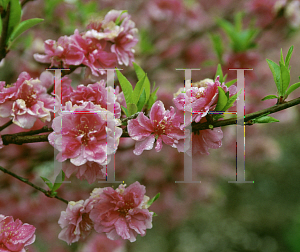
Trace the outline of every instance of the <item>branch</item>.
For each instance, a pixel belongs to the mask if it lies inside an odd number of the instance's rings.
[[[6,45],[7,35],[9,22],[10,10],[10,1],[7,6],[7,10],[1,10],[3,11],[1,14],[2,22],[2,30],[0,44],[0,63],[6,56],[6,55],[8,52]]]
[[[252,113],[245,115],[244,120],[244,122],[249,123],[251,124],[251,120],[268,113],[271,114],[288,108],[300,104],[300,97],[285,103],[272,106],[272,107],[265,109]],[[237,119],[234,118],[225,120],[217,121],[216,121],[212,123],[204,122],[206,123],[197,124],[193,122],[192,125],[193,130],[200,130],[209,129],[209,125],[212,125],[214,128],[217,127],[232,125],[237,123]],[[238,119],[242,119],[243,118],[238,118]]]
[[[11,119],[10,121],[1,126],[0,127],[0,131],[4,130],[6,128],[12,124],[13,123]]]
[[[14,134],[10,134],[2,135],[3,145],[16,144],[20,145],[26,143],[43,142],[47,142],[49,134],[39,135],[33,135],[39,133],[52,132],[52,129],[45,126],[40,129],[27,132],[22,132]],[[271,114],[300,104],[300,97],[293,100],[289,101],[285,103],[276,105],[269,108],[245,115],[244,119],[245,125],[252,125],[251,120],[268,113]],[[193,131],[197,131],[201,130],[210,129],[212,124],[213,128],[237,124],[237,120],[235,117],[230,119],[210,122],[201,123],[197,123],[193,122],[192,127]],[[121,137],[129,137],[126,127],[125,129],[124,127],[123,132]],[[122,119],[123,122],[126,123],[128,119],[132,119],[136,117],[137,113],[130,117]]]
[[[56,195],[55,196],[51,195],[50,191],[46,191],[46,190],[40,187],[39,187],[32,183],[27,180],[29,179],[26,179],[17,175],[14,173],[0,166],[0,170],[3,172],[8,174],[25,183],[29,185],[39,191],[40,191],[45,194],[45,196],[52,198],[55,198],[67,204],[68,204],[68,201]]]

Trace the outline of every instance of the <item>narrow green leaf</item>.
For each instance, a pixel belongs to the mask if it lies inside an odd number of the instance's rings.
[[[161,193],[157,193],[154,197],[147,202],[147,206],[150,207],[153,203],[154,202],[159,198],[160,194]]]
[[[151,212],[153,213],[153,217],[155,216],[159,216],[154,212]]]
[[[0,36],[2,33],[2,20],[0,15]]]
[[[272,60],[266,59],[266,60],[273,75],[274,80],[277,88],[278,94],[280,96],[282,96],[281,79],[280,67],[274,62]]]
[[[132,103],[131,97],[133,92],[133,89],[131,84],[123,74],[118,70],[116,70],[117,76],[121,87],[124,94],[125,99],[127,107],[129,103]]]
[[[156,93],[157,93],[159,87],[157,87],[154,92],[152,92],[148,101],[147,105],[147,109],[151,109],[152,105],[154,104],[157,99]]]
[[[129,114],[127,108],[126,108],[121,105],[121,108],[127,117],[129,117]]]
[[[222,68],[220,64],[218,64],[217,69],[215,76],[215,81],[218,75],[219,76],[220,76],[219,80],[221,84],[223,81],[223,75]]]
[[[10,0],[10,13],[8,27],[7,40],[8,40],[11,34],[15,28],[20,22],[21,18],[21,8],[20,1],[18,0]]]
[[[127,12],[127,10],[123,10],[117,18],[115,22],[116,25],[121,25],[121,24],[123,20],[120,20],[122,15],[122,14]]]
[[[212,34],[211,33],[210,38],[213,44],[213,48],[218,58],[219,62],[222,62],[222,58],[224,50],[221,36],[217,34]]]
[[[282,48],[281,49],[281,57],[280,61],[282,64],[286,64],[285,63],[283,55]]]
[[[234,103],[239,95],[241,94],[242,90],[241,88],[239,91],[239,92],[234,95],[230,97],[225,106],[223,109],[223,111],[225,111],[229,109]]]
[[[280,62],[281,81],[282,87],[282,95],[284,95],[290,83],[290,73],[288,69],[284,64],[285,63]]]
[[[65,173],[61,170],[61,171],[57,176],[54,184],[52,190],[54,192],[59,189],[62,184],[63,180],[64,182],[65,177]]]
[[[230,81],[224,84],[227,85],[225,86],[229,87],[238,81],[236,80],[238,79],[235,79]]]
[[[226,75],[224,76],[222,82],[225,82],[227,78],[228,74],[224,74]]]
[[[263,102],[265,100],[279,98],[275,95],[269,95],[265,96],[262,100]]]
[[[138,79],[139,80],[144,77],[145,74],[146,76],[146,77],[144,85],[145,90],[146,94],[146,100],[147,102],[150,96],[150,82],[146,74],[142,68],[134,62],[133,61],[133,65]]]
[[[43,180],[47,185],[50,190],[52,190],[53,186],[51,181],[50,180],[46,178],[41,176],[41,177]]]
[[[131,98],[132,103],[136,104],[136,106],[138,102],[144,88],[145,78],[146,80],[146,75],[144,75],[143,78],[138,81],[133,91]]]
[[[256,123],[269,123],[276,122],[280,122],[279,120],[269,116],[265,116],[255,119],[253,119],[253,122]]]
[[[137,112],[137,108],[136,104],[130,103],[128,105],[127,103],[127,107],[129,116],[130,116],[136,113]]]
[[[224,111],[223,109],[226,105],[228,100],[224,90],[222,88],[218,86],[218,100],[217,105],[215,111]]]
[[[144,88],[143,91],[141,95],[137,104],[137,109],[140,113],[141,112],[145,104],[147,103],[146,98],[146,93]]]
[[[34,26],[43,21],[43,19],[38,18],[34,18],[32,19],[26,20],[18,24],[13,31],[9,39],[11,42],[13,41],[20,35],[27,30]]]
[[[238,12],[238,14],[237,12],[234,18],[235,20],[235,30],[236,32],[240,32],[242,29],[242,22],[243,14],[242,12]]]
[[[291,57],[294,47],[295,46],[291,46],[288,51],[285,61],[285,66],[288,67],[289,65],[289,64]]]
[[[300,87],[300,82],[299,82],[297,83],[296,83],[290,86],[287,91],[285,95],[285,100],[288,96],[288,95],[298,88]]]

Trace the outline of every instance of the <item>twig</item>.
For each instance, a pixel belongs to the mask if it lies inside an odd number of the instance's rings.
[[[1,126],[0,127],[0,131],[4,130],[6,128],[12,124],[13,123],[11,119],[10,121]]]
[[[3,172],[8,174],[25,183],[29,185],[37,190],[38,190],[45,194],[45,196],[52,198],[55,198],[67,204],[68,204],[68,201],[56,195],[51,195],[50,191],[46,191],[46,190],[40,187],[39,187],[32,183],[28,181],[28,179],[23,178],[12,172],[0,166],[0,170]]]

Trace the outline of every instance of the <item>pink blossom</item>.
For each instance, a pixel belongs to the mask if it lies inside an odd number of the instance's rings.
[[[84,164],[80,166],[75,166],[71,164],[67,165],[68,166],[63,166],[63,170],[65,173],[66,177],[70,177],[72,173],[76,173],[76,177],[81,180],[86,179],[90,185],[91,184],[97,179],[105,179],[106,177],[106,167],[102,166],[95,162],[89,162],[89,161]]]
[[[32,79],[28,73],[24,72],[20,74],[20,75],[16,83],[11,87],[6,88],[2,86],[1,89],[1,93],[3,92],[0,108],[2,118],[3,117],[12,117],[14,123],[23,128],[27,129],[32,128],[37,118],[41,119],[43,122],[51,120],[50,112],[53,112],[54,106],[54,100],[51,96],[47,94],[47,89],[41,81],[37,79]]]
[[[192,152],[193,155],[200,153],[198,154],[209,154],[208,150],[211,149],[216,149],[221,147],[222,145],[223,132],[222,132],[221,128],[216,128],[212,129],[201,130],[197,133],[193,132],[192,137],[192,145],[187,152],[190,156]],[[206,121],[205,117],[199,122],[201,123],[206,122]]]
[[[88,161],[92,161],[102,165],[107,164],[109,159],[108,155],[113,155],[118,145],[119,139],[122,133],[122,129],[118,127],[115,127],[115,132],[106,127],[107,123],[106,118],[108,111],[90,102],[86,102],[80,106],[76,105],[72,106],[72,102],[67,102],[65,108],[66,110],[60,115],[54,118],[52,126],[54,130],[49,136],[49,143],[53,146],[58,149],[60,153],[56,156],[58,161],[62,162],[69,158],[72,163],[77,166],[83,165]],[[114,138],[114,147],[107,147],[107,138]],[[120,120],[114,119],[115,126],[120,125]]]
[[[136,141],[135,147],[134,154],[139,155],[145,150],[149,150],[153,148],[153,145],[156,139],[156,145],[155,149],[157,152],[161,150],[162,146],[162,142],[175,148],[178,148],[178,151],[182,151],[184,138],[184,131],[179,128],[179,123],[180,121],[176,119],[175,109],[171,106],[170,110],[165,110],[164,105],[161,101],[156,101],[153,105],[150,112],[150,119],[142,113],[139,113],[138,117],[129,121],[127,126],[130,137]]]
[[[71,65],[79,65],[84,61],[85,57],[83,49],[79,46],[73,36],[67,37],[69,36],[64,36],[59,38],[57,42],[53,40],[46,40],[44,44],[45,46],[45,55],[38,54],[34,54],[34,58],[38,61],[44,63],[51,63],[51,67],[55,66],[58,67],[63,66],[65,69]]]
[[[89,214],[92,208],[91,200],[87,199],[88,200],[81,200],[76,202],[72,201],[69,202],[66,211],[62,211],[58,223],[62,229],[62,230],[59,234],[58,238],[65,241],[69,244],[76,242],[81,238],[85,238],[89,234],[93,227],[93,223],[90,218]]]
[[[94,206],[90,213],[90,217],[94,223],[94,227],[97,232],[104,232],[110,240],[115,240],[120,238],[129,240],[133,243],[136,239],[137,234],[144,236],[146,233],[146,229],[152,229],[152,214],[147,208],[147,204],[149,197],[145,196],[145,186],[140,185],[138,181],[126,188],[121,184],[115,191],[112,187],[108,187],[101,189],[95,189],[92,193],[90,199],[94,200]]]
[[[133,47],[137,44],[138,40],[135,36],[137,29],[135,28],[135,24],[130,18],[132,17],[126,12],[124,13],[120,10],[110,10],[104,18],[103,25],[107,25],[114,21],[114,24],[120,15],[120,31],[113,41],[115,43],[111,47],[111,51],[117,55],[119,65],[127,65],[125,66],[131,65],[134,59],[134,51]]]
[[[126,250],[121,249],[125,247],[125,244],[123,240],[116,240],[114,241],[107,238],[106,235],[102,234],[94,234],[92,238],[88,240],[88,241],[84,246],[81,251],[84,252],[120,252],[124,251]]]
[[[33,226],[26,223],[24,225],[18,218],[15,222],[13,218],[14,217],[9,216],[5,217],[2,215],[0,215],[0,251],[3,252],[26,252],[25,248],[24,247],[29,245],[33,243],[35,240],[35,235],[34,233],[36,228]]]
[[[114,102],[114,113],[116,118],[120,118],[121,114],[121,109],[120,105],[116,100],[115,94],[113,89],[109,87],[105,87],[106,84],[104,80],[100,80],[102,81],[92,84],[90,84],[87,86],[81,85],[77,86],[76,90],[72,89],[70,85],[62,83],[63,97],[63,104],[64,106],[65,102],[70,101],[75,105],[80,105],[84,103],[89,101],[96,105],[100,105],[103,108],[107,109],[108,101],[109,100],[113,100]],[[107,99],[107,92],[111,97],[111,99]],[[106,91],[109,90],[109,92]],[[63,96],[66,95],[66,97]]]

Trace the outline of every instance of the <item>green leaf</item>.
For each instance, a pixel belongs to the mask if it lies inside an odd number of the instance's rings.
[[[274,80],[277,88],[278,94],[280,96],[282,96],[281,78],[281,76],[280,67],[274,62],[272,60],[266,59],[266,60],[273,75]]]
[[[151,212],[153,213],[153,216],[158,216],[155,212]]]
[[[127,10],[123,10],[117,18],[115,22],[116,25],[121,25],[121,24],[123,20],[120,20],[122,15],[122,14],[127,12]]]
[[[283,55],[282,48],[281,49],[281,57],[280,61],[283,65],[285,63]]]
[[[2,6],[5,11],[7,8],[7,7],[9,0],[0,0],[0,6]]]
[[[121,105],[121,108],[127,117],[129,117],[129,114],[127,108],[126,108]]]
[[[269,95],[265,96],[262,100],[263,102],[265,100],[279,98],[275,95]]]
[[[285,95],[285,100],[288,96],[288,95],[298,88],[300,87],[300,82],[299,82],[297,83],[296,83],[290,86],[287,91]]]
[[[227,102],[227,103],[223,109],[223,111],[225,111],[229,109],[233,104],[236,100],[239,95],[241,94],[242,90],[241,88],[239,91],[239,92],[232,96],[231,96]]]
[[[255,123],[269,123],[276,122],[280,122],[279,120],[269,116],[263,116],[256,119],[251,120]]]
[[[281,81],[282,87],[282,95],[284,95],[290,83],[290,73],[288,69],[284,64],[285,63],[280,62]]]
[[[211,34],[210,36],[211,42],[212,40],[214,50],[218,58],[219,62],[222,62],[222,58],[224,50],[222,42],[221,36],[216,34]]]
[[[143,108],[147,101],[146,100],[146,93],[144,88],[143,91],[141,95],[137,104],[137,109],[140,113],[141,112]]]
[[[146,74],[143,69],[138,65],[134,62],[133,61],[133,65],[138,79],[139,80],[145,76],[146,75],[146,77],[144,85],[145,90],[146,94],[146,100],[147,102],[150,96],[150,82]]]
[[[161,193],[157,193],[154,197],[147,202],[147,206],[150,207],[153,203],[155,201],[159,198],[160,194]]]
[[[64,182],[65,177],[65,173],[61,170],[61,171],[57,176],[54,184],[52,190],[54,192],[59,189],[62,184],[63,180]]]
[[[242,12],[238,12],[238,14],[237,12],[234,18],[235,22],[235,31],[237,32],[241,32],[242,28],[242,22],[243,14]]]
[[[224,90],[220,87],[218,85],[218,100],[217,105],[215,109],[215,111],[223,111],[223,109],[226,105],[228,101],[227,97]]]
[[[236,80],[238,79],[235,79],[230,81],[224,84],[227,85],[225,86],[229,87],[238,81]]]
[[[147,109],[151,109],[152,105],[154,104],[157,99],[156,93],[157,93],[159,87],[157,87],[154,92],[152,92],[148,101],[147,105]]]
[[[43,180],[47,185],[50,190],[52,190],[53,186],[51,181],[50,180],[46,178],[41,176],[41,177]]]
[[[141,54],[148,54],[152,53],[155,49],[155,46],[153,44],[151,35],[147,29],[140,29],[139,32],[140,37],[139,44],[141,50]]]
[[[7,40],[8,40],[11,34],[15,28],[20,22],[21,18],[21,8],[20,1],[18,0],[10,0],[10,13],[8,27]]]
[[[294,47],[295,46],[291,46],[288,51],[285,61],[285,66],[288,67],[289,65],[289,64],[291,57]]]
[[[222,68],[220,64],[218,64],[217,69],[215,76],[215,81],[218,75],[219,76],[220,76],[219,80],[221,84],[223,81],[223,75]]]
[[[20,23],[16,26],[9,39],[11,42],[13,41],[20,35],[27,30],[34,26],[43,21],[43,19],[38,18],[34,18],[32,19],[26,20]]]
[[[0,36],[2,33],[2,20],[0,15]]]
[[[137,108],[136,104],[130,103],[128,105],[127,103],[127,108],[129,116],[130,116],[136,113],[137,112]]]
[[[227,78],[228,74],[224,74],[226,75],[224,76],[222,82],[225,82]]]
[[[136,104],[136,106],[138,102],[143,90],[144,90],[144,85],[146,77],[146,75],[144,75],[143,78],[138,81],[132,94],[131,99],[132,103]]]
[[[132,99],[131,98],[133,91],[132,85],[131,84],[123,74],[118,70],[116,70],[117,76],[121,87],[124,94],[125,99],[127,108],[129,103],[132,103]]]

